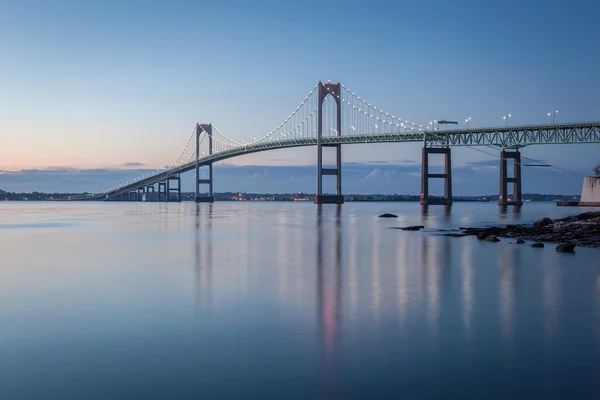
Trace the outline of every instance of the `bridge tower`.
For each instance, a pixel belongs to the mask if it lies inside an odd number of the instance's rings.
[[[166,181],[159,181],[158,184],[158,196],[157,201],[160,202],[166,202],[167,200],[167,194],[166,185]]]
[[[200,179],[200,166],[199,162],[200,156],[200,137],[202,132],[206,132],[208,140],[208,151],[209,155],[213,155],[213,139],[212,124],[196,124],[196,153],[195,176],[195,196],[194,198],[195,202],[214,202],[213,187],[213,171],[212,160],[208,165],[208,179]],[[208,195],[200,195],[200,184],[204,184],[208,185]]]
[[[498,204],[499,206],[504,207],[511,205],[519,207],[523,205],[522,198],[521,169],[521,158],[519,150],[509,151],[502,149],[500,156],[500,186]],[[508,159],[513,159],[513,178],[508,177]],[[513,183],[513,194],[512,199],[509,195],[508,190],[508,183]]]
[[[319,82],[318,87],[318,116],[317,139],[317,192],[314,201],[317,204],[343,204],[344,200],[342,193],[341,182],[341,169],[342,165],[341,158],[341,144],[323,144],[322,135],[323,137],[323,102],[329,94],[336,101],[336,136],[341,136],[341,83],[336,84]],[[332,147],[336,149],[336,168],[323,168],[323,147]],[[336,195],[323,195],[323,175],[336,175]]]
[[[166,181],[166,189],[165,193],[167,202],[181,202],[181,185],[180,174],[171,175],[167,176]],[[176,188],[174,185],[175,181],[177,183]],[[173,194],[177,192],[177,195]]]
[[[450,147],[427,147],[426,142],[422,150],[422,163],[420,204],[424,206],[442,204],[440,205],[452,206],[452,185],[451,162],[451,151]],[[429,178],[435,178],[444,179],[444,199],[429,199]],[[444,154],[444,173],[440,174],[435,174],[429,173],[429,154]]]

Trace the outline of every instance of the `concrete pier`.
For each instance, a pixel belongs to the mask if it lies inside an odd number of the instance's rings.
[[[433,147],[423,147],[422,152],[421,192],[420,204],[424,206],[433,205],[443,205],[452,206],[452,185],[451,162],[451,149],[448,147],[439,148]],[[429,178],[437,178],[444,179],[444,199],[429,198]],[[435,174],[429,173],[429,154],[440,154],[444,155],[445,165],[443,174]]]
[[[523,204],[522,197],[521,170],[521,159],[519,150],[512,151],[502,150],[500,154],[500,183],[498,205],[504,207],[509,205],[520,206]],[[508,167],[507,163],[508,159],[513,159],[513,177],[508,177]],[[513,183],[513,192],[512,197],[508,194],[508,183]]]

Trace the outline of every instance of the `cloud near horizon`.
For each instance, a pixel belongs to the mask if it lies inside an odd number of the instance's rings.
[[[128,167],[126,168],[133,167],[141,167],[146,165],[146,164],[138,162],[127,162],[121,165],[124,167]]]

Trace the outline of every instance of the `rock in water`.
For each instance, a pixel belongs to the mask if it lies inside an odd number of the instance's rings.
[[[406,227],[400,229],[402,230],[407,231],[417,231],[425,227],[423,226],[410,226]]]
[[[556,251],[559,252],[563,252],[574,253],[575,244],[567,243],[563,243],[565,244],[560,244],[556,247]]]
[[[523,244],[526,242],[522,239],[519,239],[515,242],[518,244]]]
[[[484,239],[486,240],[484,241],[494,242],[498,242],[501,240],[495,235],[490,235]]]
[[[535,222],[534,221],[533,227],[538,229],[553,224],[553,223],[552,219],[545,217],[541,219]]]
[[[392,214],[388,213],[385,213],[379,216],[381,218],[397,218],[397,215]]]
[[[530,247],[537,248],[543,248],[544,246],[544,244],[542,243],[535,243]]]
[[[478,233],[477,234],[477,239],[482,240],[486,239],[489,235],[490,237],[490,232],[489,230],[485,230]]]

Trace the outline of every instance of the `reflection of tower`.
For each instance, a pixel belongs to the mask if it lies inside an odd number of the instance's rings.
[[[380,316],[381,307],[381,292],[380,269],[380,253],[381,249],[380,236],[380,229],[377,229],[377,220],[372,220],[374,225],[372,229],[371,264],[371,295],[372,299],[373,315],[377,324]]]
[[[408,246],[408,240],[401,235],[397,235],[396,253],[395,257],[396,261],[396,284],[397,296],[398,312],[401,323],[405,322],[407,318],[407,304],[408,296],[407,289],[408,291],[407,266],[408,261],[410,258],[411,246]]]
[[[317,301],[319,318],[324,339],[323,344],[325,361],[327,370],[331,371],[333,367],[333,354],[341,304],[340,300],[341,294],[341,260],[342,256],[341,231],[341,205],[337,205],[335,215],[334,233],[333,237],[334,241],[333,246],[328,246],[332,243],[327,239],[331,236],[324,233],[325,229],[322,212],[322,206],[317,205],[317,296]],[[330,250],[326,253],[333,255],[333,263],[325,262],[325,249]],[[333,377],[328,376],[328,381]]]
[[[437,334],[439,310],[439,271],[440,265],[438,265],[437,260],[430,260],[431,252],[430,243],[431,237],[424,235],[422,238],[422,253],[424,277],[423,281],[425,285],[425,291],[427,298],[427,317],[432,334]]]
[[[211,303],[212,267],[212,204],[206,204],[208,207],[207,216],[202,216],[201,210],[205,207],[201,204],[196,204],[195,221],[195,236],[196,240],[195,249],[195,263],[196,285],[196,303],[198,308],[210,308]]]
[[[500,314],[501,331],[506,345],[511,344],[513,333],[513,315],[515,307],[514,301],[515,297],[514,293],[516,280],[516,274],[515,270],[519,268],[520,264],[520,257],[513,259],[514,253],[512,249],[502,248],[499,255],[499,284]]]
[[[548,265],[544,268],[543,285],[542,289],[544,313],[544,329],[545,335],[549,349],[554,349],[554,343],[557,334],[560,305],[560,283],[559,268],[553,263],[552,265]]]
[[[444,218],[443,220],[447,222],[450,221],[451,221],[451,215],[452,207],[447,205],[445,206],[444,207]]]
[[[518,220],[521,213],[521,206],[516,206],[512,207],[512,210],[510,214],[507,206],[502,206],[502,204],[499,208],[499,215],[500,219],[507,220],[507,219]]]
[[[293,253],[298,246],[294,243],[289,243],[288,239],[289,239],[290,230],[286,215],[286,209],[279,209],[275,217],[276,221],[277,233],[275,244],[275,248],[277,256],[277,269],[278,287],[281,298],[290,292],[288,285],[292,280],[289,276],[289,260],[299,260]]]
[[[475,271],[473,267],[472,255],[473,251],[473,241],[464,241],[463,248],[461,252],[461,266],[462,274],[461,272],[462,294],[462,313],[465,330],[465,334],[468,341],[471,341],[471,332],[472,318],[474,306],[474,275]]]
[[[358,264],[358,253],[359,245],[358,247],[357,221],[357,217],[353,215],[348,217],[348,224],[350,225],[347,230],[350,236],[348,249],[349,249],[347,261],[348,271],[347,279],[346,279],[349,297],[348,298],[348,306],[350,314],[355,314],[358,306],[358,280],[357,276]]]

